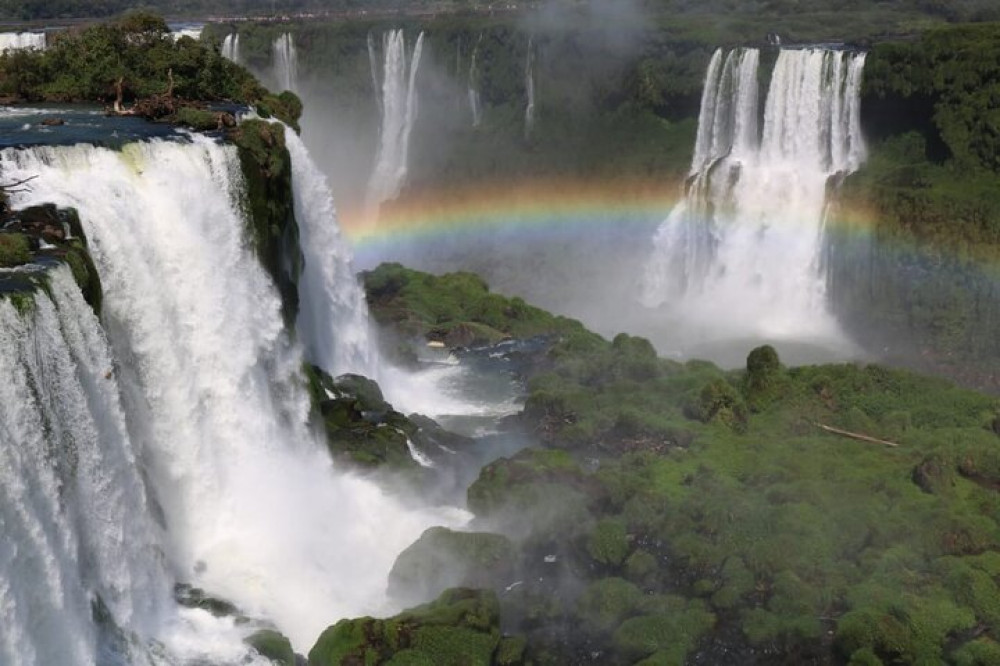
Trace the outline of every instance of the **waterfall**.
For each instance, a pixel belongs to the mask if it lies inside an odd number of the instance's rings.
[[[375,165],[368,184],[366,202],[369,208],[375,209],[381,204],[398,196],[405,182],[408,166],[409,139],[417,113],[416,79],[422,52],[424,33],[419,34],[411,54],[408,59],[403,29],[387,31],[383,36],[383,55],[384,61],[381,82],[381,120],[379,144]]]
[[[242,64],[242,57],[240,47],[240,35],[237,33],[230,33],[224,38],[221,50],[221,55],[225,58],[237,64]]]
[[[354,274],[350,247],[341,237],[333,197],[325,177],[318,169],[299,136],[289,130],[286,134],[286,143],[291,156],[294,196],[304,261],[304,268],[299,288],[300,306],[296,327],[308,359],[334,376],[349,372],[374,377],[377,373],[377,357],[369,324],[364,293]]]
[[[373,34],[369,32],[366,39],[369,58],[369,66],[374,96],[379,114],[381,115],[383,108],[381,92],[381,85],[379,80],[378,71],[379,66]]]
[[[0,34],[0,53],[7,51],[30,49],[45,49],[47,44],[45,33],[23,32],[6,32]]]
[[[480,89],[478,62],[478,55],[483,36],[481,32],[471,53],[467,82],[467,90],[469,105],[472,117],[472,127],[478,127],[482,121],[482,115]]]
[[[302,353],[283,330],[278,293],[250,247],[243,212],[243,187],[236,149],[193,135],[188,142],[155,141],[128,145],[120,151],[84,145],[4,151],[0,165],[6,181],[33,175],[32,190],[15,195],[15,207],[44,202],[77,207],[105,288],[103,317],[115,355],[126,425],[164,526],[162,555],[173,576],[235,603],[246,615],[270,619],[289,636],[298,651],[307,651],[321,630],[338,618],[395,610],[385,607],[384,582],[396,555],[431,525],[455,519],[404,505],[372,483],[334,470],[329,454],[308,423],[309,403],[301,373]],[[57,641],[74,641],[66,650],[89,650],[85,629],[39,627]],[[79,587],[60,570],[75,559],[70,552],[65,558],[41,558],[31,564],[63,577],[61,586]],[[5,370],[3,409],[22,410],[31,392],[13,388]],[[23,539],[48,540],[42,530],[31,527]],[[42,659],[35,663],[92,663],[85,659]],[[299,182],[299,204],[312,206],[318,197],[304,195]],[[124,504],[141,513],[142,502],[131,498]],[[94,509],[89,499],[76,509],[87,514]],[[92,361],[101,374],[111,361]],[[65,547],[55,535],[45,547]],[[149,555],[140,561],[152,567],[158,559]],[[9,577],[0,591],[8,599]],[[156,595],[141,593],[137,599],[155,599]],[[231,663],[215,657],[208,663]],[[103,486],[95,494],[112,492]]]
[[[528,48],[526,57],[525,72],[525,82],[526,100],[524,127],[525,138],[530,138],[532,132],[534,127],[536,111],[535,104],[535,98],[536,92],[534,74],[534,63],[535,57],[534,53],[533,40],[529,38]]]
[[[20,315],[9,300],[0,299],[0,472],[0,521],[4,536],[0,549],[0,662],[10,665],[95,663],[104,641],[91,621],[92,599],[99,598],[115,623],[146,637],[170,604],[170,590],[121,405],[110,350],[95,314],[83,299],[66,266],[52,270],[49,291],[37,290],[32,308]]]
[[[673,308],[708,329],[735,326],[745,334],[772,337],[835,336],[839,330],[826,305],[826,281],[822,264],[827,188],[832,179],[855,171],[866,158],[860,126],[860,87],[865,54],[811,48],[779,51],[762,114],[758,97],[758,50],[737,49],[725,54],[720,50],[713,55],[705,79],[696,143],[686,195],[655,234],[653,254],[642,276],[642,300],[648,306]]]
[[[298,57],[292,34],[286,32],[276,38],[272,46],[272,63],[275,79],[280,90],[297,91],[298,79]]]

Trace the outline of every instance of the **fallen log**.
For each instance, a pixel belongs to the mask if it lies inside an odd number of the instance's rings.
[[[863,434],[845,430],[822,424],[818,422],[814,424],[821,429],[827,432],[852,439],[869,443],[879,444],[891,447],[899,447],[898,443],[873,437]]]

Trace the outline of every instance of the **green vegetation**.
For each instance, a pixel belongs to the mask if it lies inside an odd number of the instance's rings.
[[[155,120],[165,119],[201,130],[218,129],[234,123],[222,114],[205,110],[203,104],[213,102],[234,102],[257,107],[264,117],[276,117],[295,127],[302,110],[301,102],[290,92],[272,96],[247,70],[223,58],[218,51],[190,38],[173,39],[164,20],[156,15],[135,11],[115,21],[53,33],[49,47],[42,51],[14,50],[0,54],[0,93],[10,102],[94,102],[115,105],[117,111],[132,103],[128,112]]]
[[[277,666],[296,666],[295,655],[289,640],[283,635],[275,630],[267,629],[255,632],[247,639],[247,643],[253,647],[260,655],[269,659]]]
[[[368,618],[342,621],[324,631],[309,654],[309,666],[340,666],[344,664],[374,664],[454,666],[490,666],[500,643],[499,606],[495,594],[488,592],[457,588],[446,591],[434,602],[411,609],[385,621]]]
[[[290,155],[285,144],[285,128],[280,125],[260,120],[246,120],[229,133],[229,140],[237,147],[245,185],[247,217],[251,239],[262,264],[274,280],[282,300],[282,312],[287,325],[294,326],[298,308],[298,281],[301,274],[303,262],[299,241],[298,227],[294,214]]]
[[[398,568],[449,584],[446,565],[457,561],[456,572],[475,570],[479,587],[500,592],[501,629],[518,639],[518,655],[504,663],[575,663],[598,651],[606,664],[679,664],[725,656],[726,663],[741,663],[761,654],[778,655],[788,663],[992,663],[1000,630],[1000,448],[997,399],[938,380],[876,365],[831,365],[787,369],[768,345],[750,351],[745,370],[725,372],[706,362],[678,363],[657,358],[647,341],[621,334],[609,342],[574,328],[552,336],[548,349],[528,368],[529,395],[520,426],[539,435],[545,448],[530,448],[487,465],[468,491],[468,506],[476,515],[473,529],[490,528],[494,535],[430,531],[399,559]],[[473,276],[433,278],[392,266],[378,269],[367,287],[392,296],[393,311],[411,315],[386,320],[405,324],[432,315],[436,290],[453,284],[459,293],[489,294]],[[464,318],[477,307],[473,297],[468,309],[444,307],[450,318]]]
[[[494,580],[503,580],[512,574],[516,561],[516,554],[510,541],[502,535],[488,533],[456,532],[439,526],[426,530],[417,541],[399,555],[389,575],[389,594],[396,599],[415,601],[435,597],[447,589],[453,587],[489,588]]]
[[[31,261],[31,254],[28,239],[25,235],[17,233],[4,233],[0,235],[0,268],[9,268],[25,264]]]
[[[580,323],[528,305],[520,298],[507,298],[490,292],[485,282],[473,273],[460,272],[437,276],[412,270],[395,263],[388,263],[361,274],[368,303],[376,322],[409,339],[415,338],[442,342],[450,347],[465,347],[492,344],[506,338],[527,338],[540,335],[589,335]]]
[[[916,41],[879,44],[872,49],[867,61],[862,105],[864,122],[872,143],[870,161],[845,183],[844,208],[864,211],[876,221],[872,230],[845,226],[834,239],[831,269],[837,308],[853,330],[864,331],[878,348],[886,347],[900,356],[922,359],[920,368],[947,372],[969,384],[996,390],[995,371],[1000,365],[1000,348],[993,330],[1000,313],[996,307],[998,288],[991,267],[1000,257],[1000,161],[1000,133],[995,102],[1000,92],[1000,23],[932,29]]]
[[[50,204],[30,207],[16,212],[10,212],[0,221],[6,229],[0,235],[0,268],[10,268],[29,263],[39,258],[55,258],[67,264],[86,301],[99,316],[101,311],[103,296],[101,281],[87,247],[87,242],[77,212],[73,209],[61,209]],[[19,310],[25,311],[32,301],[30,294],[43,283],[23,275],[6,276],[0,286],[9,292]],[[41,249],[43,241],[47,249]]]

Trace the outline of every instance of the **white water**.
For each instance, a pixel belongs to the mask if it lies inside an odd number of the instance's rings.
[[[0,34],[0,52],[17,50],[32,49],[37,49],[41,50],[46,48],[46,37],[45,33],[22,32],[6,32]]]
[[[33,174],[32,191],[18,195],[15,205],[46,202],[78,207],[105,287],[104,316],[120,367],[119,377],[132,441],[165,517],[164,557],[173,574],[237,604],[246,614],[272,619],[300,651],[307,651],[321,630],[341,617],[390,612],[384,596],[385,580],[396,555],[432,524],[455,524],[459,517],[408,508],[370,482],[334,472],[328,453],[307,424],[308,401],[300,374],[301,354],[283,332],[278,295],[247,243],[240,201],[241,184],[235,150],[196,136],[190,144],[156,141],[129,145],[121,152],[87,146],[4,152],[3,173],[7,179]],[[4,400],[4,408],[18,408],[19,400]],[[40,663],[87,663],[58,660]]]
[[[724,336],[840,340],[840,329],[828,309],[822,255],[828,184],[858,168],[866,156],[860,128],[860,85],[865,55],[820,49],[780,50],[764,106],[762,127],[758,127],[758,51],[741,49],[726,54],[715,52],[706,75],[697,140],[686,197],[657,231],[653,255],[644,269],[642,288],[644,304],[674,311],[702,337]]]
[[[478,58],[479,50],[483,37],[481,32],[471,53],[467,82],[467,93],[472,119],[472,126],[477,127],[481,124],[482,120],[481,98],[479,88],[480,84],[479,79]]]
[[[417,98],[415,85],[421,57],[424,33],[419,33],[411,54],[408,58],[403,29],[387,31],[383,36],[383,62],[380,95],[376,95],[381,101],[381,120],[378,150],[375,165],[368,184],[366,202],[369,209],[377,210],[379,205],[398,196],[406,180],[408,169],[408,154],[411,131],[417,116]],[[375,50],[371,49],[373,76],[375,71]]]
[[[272,47],[272,64],[274,76],[279,89],[296,92],[298,88],[298,56],[293,37],[291,33],[284,33],[274,40]]]
[[[286,133],[286,143],[291,156],[294,195],[304,266],[299,287],[300,304],[296,329],[305,349],[307,359],[334,376],[350,372],[371,377],[377,376],[377,355],[363,291],[355,275],[350,247],[341,236],[333,197],[325,177],[316,166],[299,136],[289,129]]]
[[[176,41],[183,37],[189,37],[195,40],[200,40],[205,26],[191,26],[172,30],[171,33],[172,38]]]
[[[535,58],[533,40],[529,38],[528,49],[526,57],[525,70],[525,88],[527,101],[525,109],[524,132],[526,138],[529,138],[534,128],[536,111],[535,102],[535,98],[536,92],[535,88],[534,65]]]
[[[230,33],[224,38],[221,49],[221,55],[225,58],[237,64],[242,64],[242,56],[240,46],[240,35],[237,33]]]

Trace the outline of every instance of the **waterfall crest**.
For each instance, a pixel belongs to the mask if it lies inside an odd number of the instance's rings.
[[[243,213],[243,186],[236,149],[196,135],[188,143],[163,141],[129,144],[121,152],[83,145],[3,152],[4,178],[36,175],[31,192],[16,194],[15,207],[47,202],[78,208],[105,289],[104,320],[116,359],[123,360],[117,373],[128,430],[164,522],[162,554],[173,576],[235,603],[246,615],[271,619],[301,652],[307,650],[324,627],[342,617],[389,612],[384,595],[386,577],[396,555],[432,524],[455,524],[455,517],[405,506],[372,483],[334,470],[328,451],[308,423],[309,402],[301,373],[302,353],[284,331],[278,294],[249,245]],[[93,642],[83,627],[77,639],[64,630],[61,634],[85,652]],[[3,400],[4,408],[21,409],[21,399]],[[73,658],[42,663],[91,663]],[[210,663],[231,663],[217,656]]]
[[[416,78],[423,48],[424,32],[419,34],[408,58],[403,29],[387,31],[382,37],[383,59],[380,95],[376,85],[376,98],[381,100],[381,120],[378,150],[375,165],[368,184],[366,202],[369,209],[376,209],[381,204],[398,196],[405,182],[408,170],[408,156],[410,136],[417,114]],[[374,47],[370,51],[373,75],[377,81]]]
[[[272,46],[272,64],[275,78],[280,90],[285,90],[297,92],[298,80],[298,54],[292,33],[285,32],[276,38]]]
[[[656,233],[652,255],[642,277],[642,300],[646,306],[675,308],[706,328],[725,328],[730,322],[745,334],[772,337],[826,337],[839,335],[839,329],[827,308],[825,275],[822,262],[828,182],[858,169],[866,155],[860,124],[860,87],[865,54],[810,48],[780,50],[761,114],[758,89],[759,50],[715,51],[706,73],[697,138],[686,195]]]

